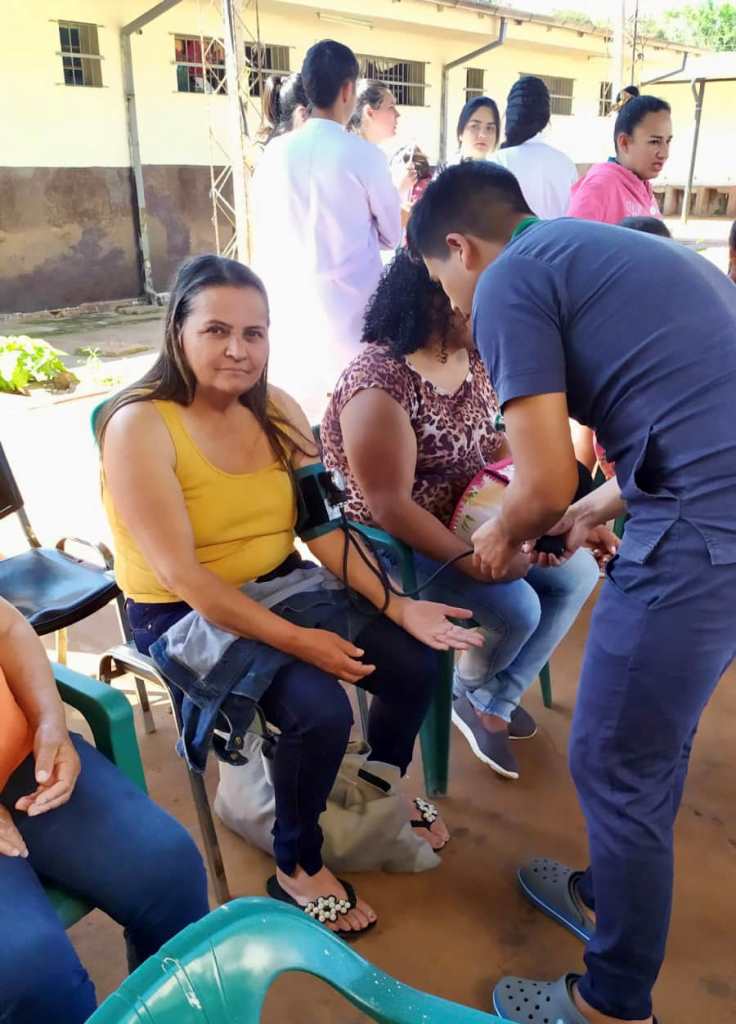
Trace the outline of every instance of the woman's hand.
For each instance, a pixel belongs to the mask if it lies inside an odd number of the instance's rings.
[[[346,682],[355,684],[375,671],[375,665],[367,665],[358,659],[364,655],[364,651],[335,633],[325,630],[313,628],[303,628],[298,631],[296,644],[290,646],[290,652],[301,660],[313,665]]]
[[[31,816],[36,816],[58,807],[67,802],[72,795],[80,770],[79,759],[62,718],[55,715],[50,718],[41,721],[35,732],[34,740],[35,777],[38,784],[34,792],[20,798],[16,803],[15,808]]]
[[[0,805],[0,855],[11,857],[28,857],[28,851],[24,841],[15,826],[10,813],[4,806]]]
[[[477,630],[465,628],[450,621],[450,619],[473,619],[473,614],[470,610],[449,606],[439,603],[405,598],[394,602],[392,619],[413,637],[435,650],[467,650],[472,647],[482,647],[485,639]]]
[[[586,518],[575,515],[574,511],[569,510],[547,533],[553,536],[564,536],[565,549],[561,557],[533,550],[535,541],[529,541],[524,546],[528,552],[533,563],[541,567],[556,567],[565,563],[581,546],[591,549],[596,560],[602,569],[615,556],[620,545],[620,539],[605,525],[591,526]]]
[[[418,175],[414,163],[402,164],[393,172],[393,180],[403,204],[409,203],[412,191],[418,179]]]

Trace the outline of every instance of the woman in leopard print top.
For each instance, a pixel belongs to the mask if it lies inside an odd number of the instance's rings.
[[[467,320],[453,312],[441,288],[431,281],[425,267],[401,251],[386,270],[365,314],[364,349],[346,368],[336,386],[320,430],[326,467],[341,470],[347,483],[349,517],[378,525],[413,548],[419,580],[427,579],[443,562],[460,557],[427,588],[423,596],[471,608],[488,638],[483,651],[459,658],[456,667],[454,721],[467,737],[476,755],[501,775],[518,779],[519,769],[508,739],[532,736],[537,729],[531,716],[519,706],[520,699],[573,623],[598,578],[598,568],[590,552],[582,550],[559,568],[530,567],[524,577],[502,582],[489,582],[474,564],[465,543],[447,528],[456,504],[479,469],[508,455],[505,437],[494,428],[498,410],[496,396],[472,341]]]

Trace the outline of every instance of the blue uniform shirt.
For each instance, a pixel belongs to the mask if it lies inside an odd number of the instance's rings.
[[[704,258],[671,240],[578,219],[537,222],[512,239],[498,259],[480,276],[474,299],[473,324],[476,343],[502,405],[517,397],[566,391],[570,416],[594,429],[610,460],[616,463],[617,477],[632,518],[627,528],[621,554],[642,564],[678,517],[693,524],[704,538],[713,564],[736,564],[736,286]]]

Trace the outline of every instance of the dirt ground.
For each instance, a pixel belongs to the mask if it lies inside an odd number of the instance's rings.
[[[566,765],[566,747],[591,603],[553,659],[554,709],[544,710],[535,685],[524,702],[541,723],[540,735],[521,749],[522,777],[518,783],[502,782],[474,758],[462,737],[453,733],[450,795],[441,806],[453,834],[440,869],[418,876],[362,875],[351,879],[380,913],[379,927],[359,943],[359,951],[375,964],[411,985],[489,1011],[491,987],[505,972],[551,979],[582,966],[582,947],[574,938],[529,907],[517,891],[513,875],[519,862],[541,853],[581,866],[586,858],[585,832]],[[161,332],[161,309],[84,315],[61,325],[56,319],[0,323],[0,333],[26,333],[47,338],[67,353],[82,381],[75,394],[59,396],[37,391],[29,398],[0,395],[0,438],[20,484],[32,522],[44,543],[51,544],[63,535],[110,539],[100,504],[97,456],[88,425],[90,411],[110,389],[136,378],[152,362]],[[703,720],[678,825],[676,899],[668,956],[656,993],[657,1013],[664,1024],[736,1024],[736,966],[733,937],[736,914],[736,819],[734,815],[734,735],[736,731],[736,671],[729,670]],[[199,837],[184,770],[174,752],[174,724],[162,695],[153,701],[158,732],[145,737],[135,715],[150,794]],[[357,1024],[365,1019],[324,986],[300,976],[279,980],[269,997],[264,1019],[269,1024]],[[97,911],[71,929],[71,936],[103,999],[124,977],[123,942],[118,926]],[[260,895],[272,867],[270,860],[222,828],[221,837],[232,893],[237,896]],[[107,609],[70,631],[70,664],[94,675],[101,651],[118,640],[113,614]],[[726,222],[696,222],[687,230],[690,239],[709,238],[708,258],[725,267]],[[23,537],[13,521],[0,521],[0,554],[9,555],[23,547]],[[409,792],[420,793],[421,770],[418,759],[410,774]],[[214,794],[216,767],[211,763],[207,783]],[[123,688],[135,704],[132,681],[122,680]],[[100,350],[96,359],[78,352],[85,347]]]
[[[351,878],[382,915],[378,929],[359,943],[362,955],[411,985],[488,1011],[492,983],[504,972],[552,978],[581,967],[582,947],[571,936],[530,908],[517,891],[513,871],[523,859],[542,853],[579,866],[585,863],[585,832],[566,765],[566,746],[590,607],[556,654],[553,663],[554,709],[543,710],[536,685],[525,702],[540,721],[541,734],[520,751],[523,775],[518,783],[502,783],[474,758],[462,737],[453,734],[451,792],[441,807],[454,835],[438,870],[418,876],[363,875]],[[733,952],[733,930],[736,919],[736,822],[733,809],[733,737],[736,732],[736,680],[732,668],[704,717],[677,831],[677,891],[669,954],[657,991],[657,1012],[666,1024],[736,1024],[736,970]],[[100,395],[70,400],[0,396],[0,431],[36,530],[47,544],[66,534],[96,539],[108,537],[99,499],[97,456],[88,429],[89,414]],[[164,698],[158,696],[153,707],[159,731],[150,736],[141,735],[139,713],[135,715],[150,794],[199,836],[184,770],[174,752],[174,727]],[[324,986],[300,976],[280,980],[270,995],[264,1019],[268,1024],[355,1024],[364,1019]],[[72,929],[71,935],[103,998],[123,979],[123,943],[118,926],[96,911]],[[260,894],[272,867],[269,859],[222,829],[222,842],[232,893],[239,896]],[[71,666],[94,675],[101,652],[117,639],[114,615],[107,609],[71,631]],[[20,532],[7,520],[0,522],[0,551],[7,555],[22,548]],[[125,376],[137,374],[151,353],[127,359]],[[408,790],[419,794],[421,774],[419,764],[413,765]],[[216,783],[216,767],[211,764],[208,779],[211,793]],[[123,679],[123,686],[133,701],[134,689]]]

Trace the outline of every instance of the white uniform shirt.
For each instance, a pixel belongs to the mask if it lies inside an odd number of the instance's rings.
[[[576,166],[567,155],[544,142],[541,133],[521,145],[497,150],[491,158],[512,172],[518,180],[527,203],[533,212],[542,219],[554,219],[565,215],[569,205],[571,188],[578,178]]]
[[[255,241],[254,266],[265,282],[271,307],[271,342],[270,379],[300,400],[310,416],[320,416],[340,373],[358,351],[366,305],[376,287],[382,271],[381,248],[394,248],[401,241],[400,200],[392,181],[385,155],[378,147],[346,131],[336,122],[313,117],[300,129],[269,143],[257,168],[253,184]]]

